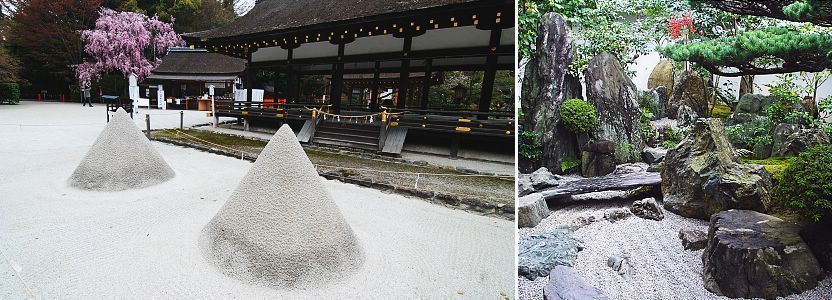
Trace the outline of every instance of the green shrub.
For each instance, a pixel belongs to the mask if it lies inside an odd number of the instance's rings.
[[[560,108],[560,115],[569,130],[576,133],[581,133],[586,132],[595,127],[597,120],[597,113],[595,107],[591,104],[580,99],[570,99],[563,103]]]
[[[618,163],[625,163],[630,162],[640,157],[640,149],[637,149],[633,144],[626,142],[623,142],[614,144],[614,148],[615,152],[614,155]]]
[[[767,146],[772,144],[772,138],[769,132],[769,124],[768,119],[759,119],[761,120],[725,127],[726,134],[732,142],[740,148],[748,150],[753,150],[757,144]]]
[[[774,189],[776,198],[795,211],[816,221],[832,216],[832,181],[828,180],[832,172],[832,146],[817,146],[801,153],[785,170],[778,185]]]
[[[20,99],[20,91],[19,87],[17,83],[0,83],[0,103],[18,104]]]
[[[542,155],[542,150],[543,146],[540,133],[533,131],[521,131],[519,138],[519,154],[523,157],[530,159],[539,159]]]
[[[570,159],[563,161],[561,164],[561,170],[564,174],[565,173],[571,170],[582,167],[581,166],[581,161],[579,160],[575,160]]]
[[[783,174],[786,168],[793,163],[796,158],[797,157],[791,156],[787,157],[772,157],[764,159],[740,159],[740,162],[744,164],[755,164],[762,165],[770,174],[775,181],[778,182],[783,178]]]

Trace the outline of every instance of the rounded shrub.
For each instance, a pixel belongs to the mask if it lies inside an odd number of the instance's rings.
[[[19,103],[20,97],[20,91],[19,87],[17,83],[0,83],[0,103],[6,103],[15,104]]]
[[[828,180],[832,174],[832,146],[818,146],[809,149],[800,154],[784,171],[779,183],[775,188],[775,196],[790,208],[803,215],[811,218],[816,222],[826,218],[827,222],[832,215],[832,180]]]
[[[587,132],[595,126],[597,122],[597,113],[595,107],[591,104],[580,99],[570,99],[563,103],[560,108],[560,116],[570,131],[577,133]]]

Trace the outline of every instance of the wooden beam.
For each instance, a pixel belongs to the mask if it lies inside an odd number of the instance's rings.
[[[497,69],[497,55],[492,53],[486,57],[486,69],[483,77],[482,90],[481,90],[478,110],[481,112],[488,112],[491,106],[494,83]],[[499,29],[492,29],[489,44],[492,50],[494,52],[499,44],[502,31]],[[487,116],[481,116],[477,119],[487,119]]]
[[[412,44],[412,37],[408,36],[404,38],[404,43],[402,51],[402,55],[400,75],[398,98],[397,107],[401,109],[406,107],[406,103],[408,99],[409,90],[410,64],[410,60],[408,57]]]

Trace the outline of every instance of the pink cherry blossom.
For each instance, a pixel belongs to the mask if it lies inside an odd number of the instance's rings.
[[[100,79],[102,74],[116,71],[128,76],[134,73],[140,81],[148,76],[154,68],[158,66],[168,48],[186,45],[181,37],[174,31],[171,23],[162,22],[155,16],[150,18],[142,14],[130,12],[119,12],[102,7],[94,28],[80,32],[84,45],[84,50],[89,57],[82,63],[74,66],[79,82],[84,86],[88,86],[92,81]]]

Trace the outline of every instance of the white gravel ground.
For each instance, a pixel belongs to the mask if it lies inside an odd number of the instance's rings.
[[[158,143],[152,143],[178,175],[169,181],[142,189],[107,193],[80,190],[68,187],[66,180],[104,126],[104,110],[89,112],[79,105],[46,104],[42,105],[24,104],[20,106],[0,106],[0,124],[64,124],[60,126],[0,125],[0,192],[0,299],[19,299],[31,292],[36,298],[55,299],[156,299],[160,298],[193,299],[339,299],[398,298],[450,299],[460,291],[469,299],[498,299],[501,293],[514,294],[514,226],[512,222],[449,209],[418,200],[334,181],[323,181],[365,250],[366,261],[358,273],[348,277],[321,273],[330,284],[323,288],[303,291],[281,290],[245,282],[225,275],[204,259],[198,245],[200,231],[220,209],[252,164],[241,160]],[[170,125],[178,126],[178,119]]]
[[[678,237],[678,233],[681,228],[701,230],[707,232],[708,225],[707,221],[682,217],[665,210],[665,219],[661,221],[648,220],[632,216],[627,219],[613,223],[602,219],[604,210],[622,207],[629,207],[629,202],[606,202],[580,203],[553,210],[551,215],[534,228],[521,229],[519,233],[520,238],[561,226],[568,226],[576,217],[594,215],[599,221],[576,230],[576,237],[583,241],[584,250],[579,252],[575,265],[576,270],[589,284],[599,288],[612,299],[729,299],[725,297],[717,297],[705,289],[701,278],[702,266],[701,257],[703,250],[695,251],[684,250]],[[548,277],[540,277],[535,282],[518,275],[518,291],[519,299],[543,299],[542,289],[548,281]],[[628,255],[635,270],[635,275],[631,281],[625,280],[606,265],[608,257]],[[785,299],[808,299],[819,300],[832,298],[832,276],[828,276],[816,289],[788,297]]]

